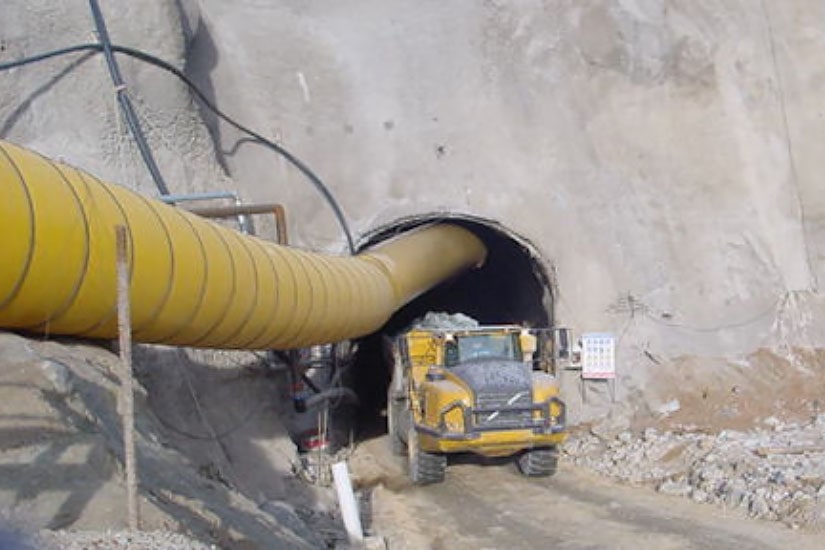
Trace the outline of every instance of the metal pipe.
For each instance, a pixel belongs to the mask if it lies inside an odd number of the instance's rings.
[[[194,201],[214,200],[221,199],[231,199],[237,202],[239,199],[236,193],[228,191],[221,191],[219,192],[209,192],[185,194],[172,194],[159,196],[158,199],[167,204],[173,204],[181,202]]]
[[[357,394],[352,389],[342,386],[339,387],[328,389],[312,395],[304,400],[304,407],[308,410],[312,409],[325,402],[338,399],[342,399],[349,404],[357,404],[359,401]]]
[[[15,145],[0,140],[0,286],[0,327],[43,333],[112,339],[116,333],[115,225],[124,224],[129,230],[133,340],[200,347],[244,349],[290,349],[360,337],[378,330],[397,309],[435,285],[483,263],[487,251],[479,239],[461,227],[445,224],[428,226],[386,242],[355,257],[328,256],[287,248],[238,232],[115,185],[105,183],[80,170],[51,161]]]
[[[242,202],[237,193],[226,191],[220,192],[209,192],[186,194],[181,194],[160,196],[159,199],[165,203],[174,205],[180,202],[203,201],[210,200],[229,199],[233,200],[235,206],[241,206]],[[246,215],[241,214],[237,214],[238,223],[242,233],[247,234],[255,234],[249,219]],[[224,217],[222,216],[212,216],[215,217]],[[188,209],[192,211],[195,209]]]
[[[282,205],[274,203],[264,203],[262,204],[255,204],[231,206],[192,208],[186,210],[202,217],[213,218],[224,218],[235,217],[240,215],[271,214],[274,216],[276,225],[276,243],[284,245],[288,244],[285,209]]]

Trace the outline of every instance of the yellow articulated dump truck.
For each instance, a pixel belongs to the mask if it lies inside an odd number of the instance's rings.
[[[470,452],[492,457],[515,456],[519,470],[526,476],[549,476],[555,472],[558,459],[558,446],[566,439],[565,406],[559,397],[559,389],[555,377],[540,368],[546,361],[534,359],[547,354],[537,349],[539,342],[535,332],[516,326],[480,326],[470,328],[448,329],[414,328],[392,340],[393,376],[389,387],[387,412],[389,437],[395,454],[407,454],[409,474],[413,482],[421,485],[440,482],[444,479],[448,453]]]

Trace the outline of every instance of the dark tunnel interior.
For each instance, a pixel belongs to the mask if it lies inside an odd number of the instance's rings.
[[[442,284],[414,300],[398,311],[380,331],[359,340],[353,366],[353,382],[359,398],[358,430],[360,439],[367,439],[384,433],[385,427],[382,412],[386,405],[386,391],[391,377],[390,366],[386,364],[383,343],[384,337],[391,337],[403,331],[417,319],[430,312],[463,313],[484,324],[525,324],[535,327],[549,327],[552,322],[552,304],[553,290],[545,268],[528,246],[496,224],[483,220],[464,218],[425,217],[399,222],[374,233],[360,249],[364,249],[423,224],[439,221],[453,223],[469,229],[484,242],[488,250],[487,260],[481,268],[468,272]]]

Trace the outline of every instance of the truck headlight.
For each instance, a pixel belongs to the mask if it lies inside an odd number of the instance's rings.
[[[460,403],[457,403],[449,409],[443,416],[444,425],[447,431],[454,432],[464,432],[464,418],[463,409]]]
[[[554,399],[549,402],[548,406],[549,418],[549,422],[551,426],[556,426],[564,423],[564,408],[563,404],[559,401]]]

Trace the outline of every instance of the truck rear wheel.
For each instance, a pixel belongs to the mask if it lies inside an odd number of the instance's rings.
[[[411,426],[408,432],[407,439],[407,448],[409,475],[411,480],[417,485],[425,485],[439,483],[444,480],[447,463],[447,456],[442,454],[429,453],[421,450],[417,433],[413,427]]]
[[[558,450],[554,447],[545,448],[531,449],[523,452],[518,458],[517,463],[518,469],[523,475],[533,477],[547,477],[553,475],[557,469],[559,455]]]

